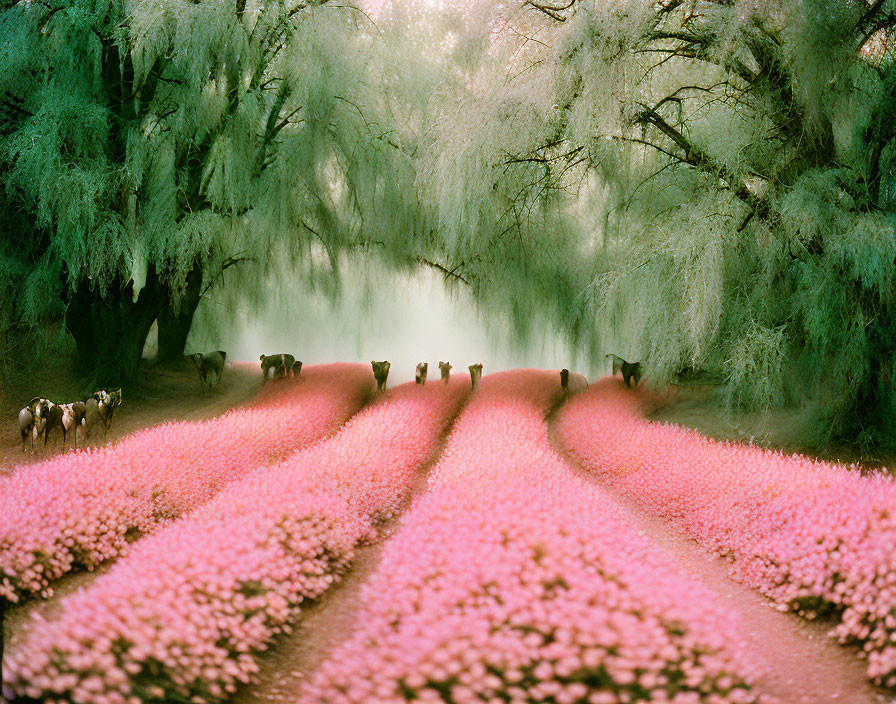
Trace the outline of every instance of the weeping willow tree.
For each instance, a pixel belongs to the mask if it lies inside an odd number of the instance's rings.
[[[442,101],[429,158],[429,201],[437,206],[448,253],[465,276],[487,278],[478,262],[528,247],[529,273],[515,271],[507,289],[554,311],[558,324],[593,353],[615,352],[642,360],[658,383],[694,370],[719,377],[730,404],[755,409],[786,403],[814,403],[821,409],[818,439],[893,444],[896,424],[896,287],[896,67],[892,37],[896,22],[896,1],[803,0],[799,2],[546,0],[528,2],[494,13],[488,59],[456,95]]]
[[[277,270],[287,273],[297,267],[335,271],[338,252],[399,223],[412,231],[416,200],[382,192],[401,183],[401,149],[390,140],[389,113],[376,89],[368,19],[354,7],[317,0],[251,1],[54,0],[12,3],[0,13],[0,46],[5,70],[0,78],[0,175],[5,189],[8,226],[0,237],[5,323],[33,324],[63,314],[85,368],[96,384],[134,380],[148,330],[158,320],[160,356],[181,357],[196,307],[203,296],[240,274],[240,296],[263,297],[260,282]],[[392,202],[387,215],[375,218],[370,214],[385,197]]]

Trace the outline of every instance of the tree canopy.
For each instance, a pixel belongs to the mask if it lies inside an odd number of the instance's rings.
[[[425,182],[450,251],[466,277],[489,279],[491,254],[531,246],[535,251],[507,288],[551,305],[559,325],[591,351],[616,351],[642,360],[656,383],[690,371],[708,372],[722,381],[728,402],[755,409],[783,403],[819,402],[819,438],[889,443],[896,416],[893,351],[896,340],[893,273],[896,262],[896,68],[890,35],[896,23],[896,3],[807,0],[796,3],[712,2],[529,2],[497,20],[505,25],[481,68],[443,108]]]
[[[3,326],[64,317],[82,357],[95,361],[93,374],[134,374],[149,324],[159,322],[160,346],[179,356],[199,300],[208,293],[237,300],[263,299],[266,280],[291,276],[326,282],[336,292],[342,252],[363,253],[392,268],[428,266],[469,289],[483,309],[509,320],[520,341],[551,325],[592,361],[610,352],[641,360],[654,384],[693,372],[717,378],[727,403],[753,409],[791,403],[819,406],[818,441],[894,442],[885,429],[896,423],[894,287],[896,260],[896,43],[896,0],[809,0],[754,3],[740,0],[521,0],[515,3],[281,2],[22,0],[0,13],[0,169],[7,229],[0,239]],[[116,367],[97,342],[129,339],[128,368]]]
[[[6,317],[32,323],[62,310],[83,357],[98,360],[96,376],[133,375],[146,332],[159,315],[186,311],[190,317],[203,290],[221,282],[229,268],[252,262],[256,277],[278,267],[285,273],[302,262],[332,269],[338,250],[352,242],[365,213],[401,184],[401,156],[376,113],[386,107],[367,79],[375,72],[368,20],[353,8],[320,2],[97,2],[63,0],[45,3],[19,2],[3,12],[0,28],[6,70],[2,77],[2,176],[14,225],[4,239],[4,278],[12,305]],[[102,348],[129,342],[124,370]],[[371,234],[408,213],[393,209],[366,228]],[[264,295],[246,284],[243,295]],[[127,319],[112,320],[116,307]]]

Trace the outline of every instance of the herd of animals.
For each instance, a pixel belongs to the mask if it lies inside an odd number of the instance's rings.
[[[67,435],[74,427],[75,433],[75,444],[78,444],[79,432],[85,439],[89,437],[92,429],[98,422],[103,422],[104,440],[110,428],[115,409],[122,403],[122,392],[120,388],[112,391],[98,390],[83,401],[60,404],[39,396],[32,398],[26,406],[19,411],[18,418],[22,441],[22,451],[25,452],[27,439],[31,438],[31,451],[34,452],[34,442],[42,437],[45,446],[51,431],[58,427],[62,433],[64,451]]]
[[[104,440],[110,428],[115,409],[123,402],[121,388],[112,391],[98,390],[83,401],[59,404],[42,397],[35,397],[17,414],[24,454],[29,437],[33,454],[35,441],[42,437],[45,446],[51,431],[58,427],[62,435],[64,452],[67,434],[74,428],[76,447],[80,436],[88,439],[93,428],[99,421],[103,423]],[[189,355],[199,373],[202,387],[209,389],[216,387],[224,368],[227,352],[219,351]],[[302,361],[297,361],[292,354],[260,355],[263,381],[297,376],[301,373]],[[612,358],[612,369],[614,376],[621,371],[626,385],[630,387],[632,380],[637,387],[642,375],[641,363],[630,363],[614,354],[608,354],[606,358]],[[587,389],[588,382],[582,375],[570,374],[568,368],[560,371],[561,386],[565,395]],[[389,361],[372,361],[371,366],[377,385],[378,392],[384,392],[391,365]],[[415,382],[425,386],[429,363],[423,362],[416,365]],[[483,365],[479,363],[468,366],[474,390],[481,380]],[[438,363],[442,382],[448,383],[452,366],[448,361]]]

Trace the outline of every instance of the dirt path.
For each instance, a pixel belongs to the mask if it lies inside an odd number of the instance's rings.
[[[241,687],[227,704],[249,704],[290,703],[295,701],[297,691],[306,677],[323,661],[329,652],[351,634],[355,624],[363,585],[376,569],[385,543],[400,526],[401,517],[425,490],[429,471],[441,457],[450,427],[433,459],[417,473],[407,498],[396,517],[383,526],[377,542],[357,548],[350,570],[344,574],[340,583],[326,592],[321,599],[302,610],[292,625],[292,633],[280,635],[258,659],[260,670],[251,684]]]
[[[691,384],[681,384],[667,388],[665,402],[648,415],[648,419],[659,422],[669,422],[693,429],[710,438],[744,444],[753,444],[791,454],[798,453],[824,461],[862,464],[867,470],[885,468],[896,473],[896,455],[879,449],[864,451],[857,446],[834,445],[824,450],[814,447],[812,442],[814,421],[812,408],[787,408],[758,412],[732,411],[713,401],[711,386]]]
[[[872,686],[865,677],[865,661],[860,659],[858,649],[842,647],[826,635],[832,626],[816,622],[809,622],[793,614],[779,612],[771,602],[754,590],[733,580],[724,561],[704,551],[695,541],[660,518],[650,514],[639,504],[605,484],[566,455],[552,432],[551,443],[573,469],[589,480],[597,483],[627,510],[636,526],[664,553],[678,563],[681,568],[718,596],[723,604],[740,614],[746,645],[763,667],[764,675],[757,684],[760,691],[777,697],[782,704],[896,704],[896,698]]]

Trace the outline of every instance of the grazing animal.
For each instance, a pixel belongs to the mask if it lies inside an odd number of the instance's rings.
[[[476,388],[480,382],[482,374],[483,365],[481,363],[468,366],[470,372],[472,385],[472,389]]]
[[[379,362],[373,361],[371,363],[374,376],[377,382],[377,392],[383,392],[386,388],[386,382],[390,368],[390,362],[386,361]]]
[[[446,384],[448,383],[450,375],[450,371],[452,367],[449,362],[441,362],[440,360],[439,365],[441,376],[442,381]]]
[[[62,407],[58,404],[50,402],[48,408],[47,416],[43,431],[44,443],[46,447],[50,431],[57,427],[59,427],[63,433],[63,449],[65,444],[65,430],[63,422],[64,412]]]
[[[35,439],[39,439],[44,432],[46,425],[50,407],[52,402],[47,399],[40,397],[34,397],[29,402],[19,413],[19,424],[22,441],[22,451],[25,452],[25,440],[30,434],[31,438],[31,453],[34,454],[34,443]]]
[[[303,361],[298,360],[293,363],[292,368],[292,376],[299,376],[303,365]]]
[[[634,379],[635,386],[637,386],[642,375],[642,370],[640,362],[630,363],[614,354],[609,354],[605,356],[612,359],[612,364],[613,376],[621,370],[627,387],[631,388],[630,380]]]
[[[26,439],[31,435],[31,452],[34,453],[34,436],[33,432],[35,427],[35,418],[32,410],[28,405],[20,410],[18,418],[22,442],[22,452],[25,453],[26,449]]]
[[[424,362],[418,364],[416,368],[415,379],[416,383],[420,385],[425,385],[428,371],[428,363]]]
[[[560,371],[561,385],[565,396],[580,392],[588,388],[588,384],[587,380],[583,375],[575,373],[570,373],[568,369],[564,369]]]
[[[86,402],[82,401],[77,401],[70,404],[75,427],[75,443],[78,444],[79,433],[83,442],[85,425],[86,421]],[[120,389],[119,391],[119,400],[120,398]]]
[[[260,359],[264,382],[268,380],[268,372],[271,371],[270,378],[286,377],[289,372],[295,373],[294,369],[296,361],[293,355],[282,353],[281,354],[267,355],[261,354]],[[301,363],[298,367],[301,368]]]
[[[93,427],[102,420],[99,408],[100,403],[95,394],[84,401],[85,410],[84,417],[82,424],[85,439],[90,437]]]
[[[108,415],[108,408],[112,401],[112,397],[110,393],[103,388],[94,392],[85,402],[86,404],[92,401],[91,409],[95,412],[95,417],[90,424],[91,428],[97,421],[101,421],[104,429],[104,441],[106,434],[106,419]]]
[[[82,422],[86,408],[84,402],[74,402],[65,404],[54,404],[50,406],[44,430],[44,445],[46,445],[50,431],[58,427],[62,433],[63,445],[63,451],[65,450],[67,435],[71,429],[75,428],[75,445],[78,445],[78,430]],[[116,393],[121,393],[113,391],[113,398]]]
[[[198,370],[203,388],[207,387],[209,390],[217,385],[224,367],[227,352],[221,351],[206,353],[197,353],[190,356]]]
[[[101,395],[102,400],[98,406],[99,415],[103,422],[104,432],[104,440],[111,426],[112,418],[117,407],[121,405],[122,401],[122,389],[120,388],[111,392],[107,392],[104,390],[96,393]]]

